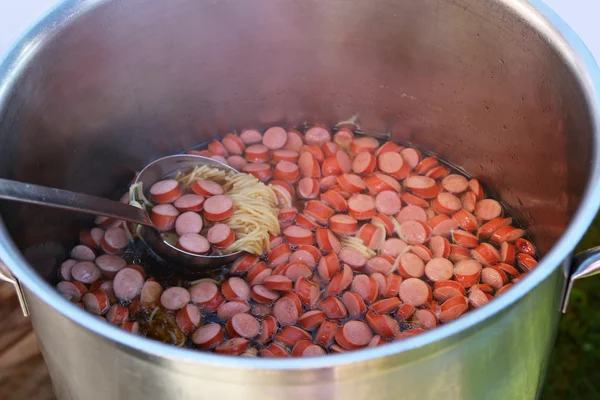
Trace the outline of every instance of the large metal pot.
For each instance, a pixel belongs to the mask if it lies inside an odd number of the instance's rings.
[[[126,185],[134,171],[153,159],[242,127],[293,126],[308,122],[331,124],[353,118],[370,134],[388,132],[393,139],[412,142],[467,170],[489,185],[526,224],[544,256],[536,270],[499,300],[429,333],[386,346],[323,358],[279,360],[222,357],[163,345],[114,328],[70,304],[54,291],[55,268],[87,219],[45,209],[2,203],[3,224],[0,230],[0,258],[20,283],[59,399],[335,399],[533,399],[538,396],[563,301],[572,250],[588,226],[600,203],[598,105],[598,70],[590,55],[570,29],[540,1],[494,0],[252,0],[88,1],[66,0],[39,23],[11,50],[0,71],[0,176],[107,196]],[[588,271],[597,259],[587,258],[582,268]]]

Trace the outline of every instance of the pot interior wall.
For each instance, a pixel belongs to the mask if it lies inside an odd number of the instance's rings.
[[[225,0],[220,1],[172,0],[168,2],[131,0],[105,3],[67,23],[41,46],[17,79],[0,114],[0,176],[105,196],[119,196],[135,172],[154,158],[179,151],[234,130],[320,123],[330,125],[353,118],[367,134],[381,134],[425,148],[481,179],[526,221],[542,252],[550,248],[566,226],[583,193],[592,156],[592,127],[579,82],[547,41],[496,0],[349,1]],[[91,218],[33,207],[2,203],[2,215],[15,241],[44,276],[53,277],[52,270],[72,245],[80,227],[91,222]]]

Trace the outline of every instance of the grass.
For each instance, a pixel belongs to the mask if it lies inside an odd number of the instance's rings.
[[[571,295],[568,312],[561,317],[556,343],[550,360],[547,378],[542,400],[558,400],[571,399],[575,400],[592,399],[600,399],[600,276],[595,276],[577,282]],[[576,249],[581,250],[600,245],[600,213]]]

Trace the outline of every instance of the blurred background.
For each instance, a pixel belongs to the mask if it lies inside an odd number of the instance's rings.
[[[600,340],[600,276],[578,282],[572,294],[569,312],[562,317],[554,350],[549,365],[547,379],[542,400],[583,399],[600,399]],[[11,285],[0,282],[0,357],[0,400],[54,400],[51,384],[28,319],[23,317]],[[58,0],[0,0],[0,58],[13,42],[33,23],[47,12]],[[596,0],[545,0],[582,38],[596,58],[600,61],[600,37],[597,33],[597,17],[600,11],[600,3]],[[600,217],[596,217],[593,225],[577,249],[581,250],[600,245]]]

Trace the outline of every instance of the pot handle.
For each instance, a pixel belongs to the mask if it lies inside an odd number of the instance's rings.
[[[18,281],[12,274],[4,264],[0,261],[0,280],[10,283],[13,285],[17,294],[20,305],[24,316],[26,317],[30,316],[28,307],[26,303],[20,283]]]
[[[600,273],[600,246],[597,246],[577,254],[574,257],[571,264],[571,270],[573,271],[569,277],[568,284],[562,307],[562,311],[564,314],[567,310],[570,296],[575,281],[584,278],[592,276]]]

